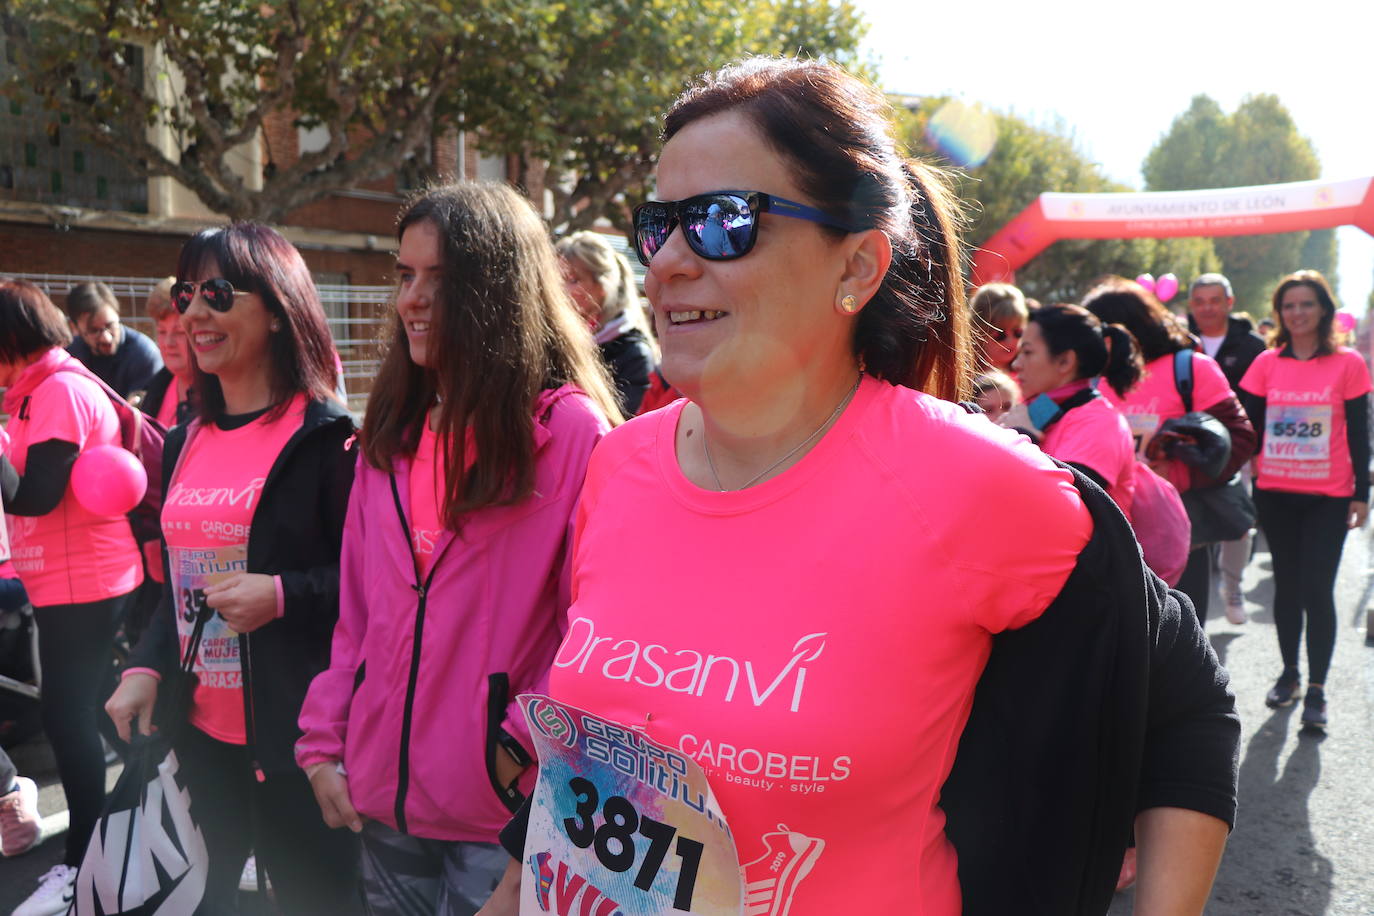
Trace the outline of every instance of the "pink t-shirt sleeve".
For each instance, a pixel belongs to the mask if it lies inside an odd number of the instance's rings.
[[[1128,427],[1124,431],[1119,415],[1112,409],[1094,410],[1092,405],[1084,405],[1076,411],[1080,416],[1075,417],[1072,412],[1054,425],[1046,435],[1042,448],[1046,453],[1063,462],[1077,464],[1090,468],[1106,481],[1109,489],[1116,486],[1122,476],[1122,469],[1128,461],[1133,460],[1132,445]]]
[[[93,431],[101,427],[101,419],[95,406],[106,397],[96,384],[72,372],[60,372],[54,374],[36,388],[32,396],[33,404],[30,408],[27,441],[30,446],[54,439],[73,443],[85,449]]]
[[[1269,370],[1276,351],[1269,350],[1261,353],[1257,356],[1240,381],[1240,386],[1245,392],[1262,398],[1266,396]]]
[[[1194,352],[1193,357],[1194,392],[1193,401],[1193,410],[1207,410],[1227,400],[1233,393],[1224,374],[1214,359],[1202,353]]]
[[[1091,518],[1069,472],[1054,465],[1043,452],[1023,436],[993,426],[995,432],[1015,441],[1005,450],[986,449],[972,460],[987,466],[972,477],[995,485],[978,487],[960,486],[947,489],[951,515],[955,512],[986,527],[957,534],[956,562],[968,573],[964,596],[976,624],[993,633],[1022,626],[1038,617],[1061,590],[1092,532]]]
[[[1349,400],[1360,396],[1369,393],[1371,389],[1370,373],[1363,360],[1356,352],[1349,350],[1342,350],[1341,354],[1344,358],[1344,368],[1342,390],[1342,396],[1344,400]]]

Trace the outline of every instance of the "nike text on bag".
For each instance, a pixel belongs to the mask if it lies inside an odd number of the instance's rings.
[[[194,912],[203,897],[210,862],[203,837],[192,816],[188,791],[179,783],[177,758],[161,739],[151,738],[135,748],[91,838],[77,876],[72,911],[73,916],[132,916],[181,916]]]
[[[91,837],[77,875],[71,916],[184,916],[195,911],[203,898],[210,861],[203,836],[195,821],[188,789],[178,781],[178,761],[172,748],[174,737],[185,726],[186,710],[194,680],[192,673],[206,623],[214,610],[205,606],[199,613],[176,675],[162,685],[161,729],[150,736],[133,735],[124,770],[109,796]]]

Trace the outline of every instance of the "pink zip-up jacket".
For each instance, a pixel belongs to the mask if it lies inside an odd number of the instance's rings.
[[[546,689],[550,664],[565,632],[570,593],[571,527],[590,452],[610,426],[597,405],[576,388],[566,386],[541,393],[534,412],[536,453],[535,494],[516,505],[471,512],[460,533],[442,532],[427,581],[418,582],[410,537],[410,461],[398,460],[392,475],[359,460],[343,535],[339,620],[334,631],[329,667],[313,680],[301,712],[296,758],[302,769],[323,760],[344,762],[352,804],[359,813],[410,835],[432,839],[492,842],[535,781],[533,766],[512,787],[498,784],[494,757],[501,746],[522,762],[534,756],[528,730],[515,696]]]

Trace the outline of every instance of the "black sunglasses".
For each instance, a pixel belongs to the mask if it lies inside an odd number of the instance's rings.
[[[801,219],[851,232],[856,231],[844,223],[812,207],[759,191],[717,191],[674,201],[648,201],[635,208],[633,215],[635,251],[641,263],[646,266],[667,241],[674,229],[681,225],[689,248],[698,255],[709,260],[730,260],[742,257],[752,249],[757,237],[759,215],[765,212]]]
[[[228,312],[233,306],[236,296],[247,292],[236,290],[229,281],[221,277],[204,280],[198,287],[190,282],[180,282],[171,287],[171,300],[178,312],[184,314],[189,308],[198,290],[210,308],[221,313]]]

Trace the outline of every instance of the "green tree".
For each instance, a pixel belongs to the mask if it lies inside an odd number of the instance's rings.
[[[1147,190],[1162,191],[1261,185],[1317,178],[1321,169],[1312,143],[1300,134],[1293,119],[1276,95],[1263,94],[1247,97],[1233,114],[1227,115],[1214,100],[1204,95],[1197,95],[1146,157],[1143,167]],[[1268,313],[1268,295],[1281,275],[1305,266],[1321,270],[1330,277],[1334,274],[1337,254],[1335,232],[1325,231],[1222,237],[1213,240],[1224,271],[1232,282],[1238,306],[1257,314]]]
[[[1048,128],[1038,127],[1012,114],[985,112],[985,116],[995,121],[995,144],[987,160],[973,168],[957,172],[959,195],[968,207],[966,238],[971,247],[978,247],[1034,201],[1044,191],[1094,193],[1131,190],[1108,179],[1099,165],[1084,156],[1063,124]],[[1186,278],[1216,268],[1219,263],[1208,239],[1063,240],[1056,243],[1017,272],[1017,284],[1029,295],[1046,302],[1077,301],[1096,279],[1111,273],[1132,277],[1144,272],[1177,274],[1186,284]],[[916,154],[943,160],[945,154],[927,137],[930,118],[949,100],[942,98],[907,99],[898,109],[904,112],[901,130],[909,148]]]
[[[532,74],[541,88],[483,122],[483,145],[515,155],[524,174],[542,173],[553,203],[552,224],[558,232],[586,228],[602,217],[627,230],[631,203],[646,195],[661,143],[662,113],[694,77],[747,54],[797,54],[834,59],[851,67],[859,63],[856,48],[867,27],[852,3],[827,0],[767,0],[743,5],[729,0],[566,0],[539,39],[544,57],[554,65],[540,74]]]
[[[172,177],[193,191],[210,209],[230,217],[272,221],[329,192],[388,175],[433,136],[436,124],[464,109],[479,116],[484,106],[498,103],[505,61],[538,24],[537,8],[521,0],[402,0],[356,3],[345,0],[291,0],[270,4],[247,0],[143,0],[105,3],[94,0],[6,0],[4,25],[10,60],[4,89],[7,94],[37,93],[45,105],[142,175]],[[283,109],[293,113],[298,126],[325,130],[324,147],[289,162],[268,161],[259,182],[234,167],[236,149],[258,141],[265,118]]]

